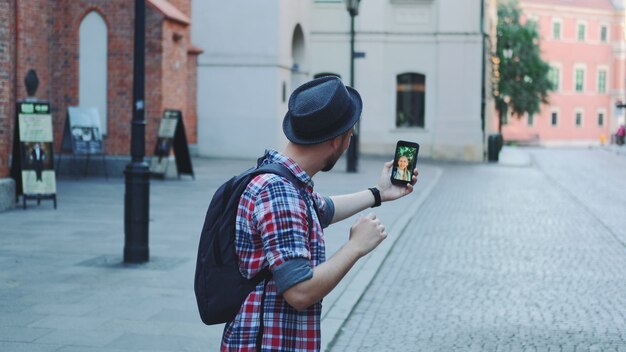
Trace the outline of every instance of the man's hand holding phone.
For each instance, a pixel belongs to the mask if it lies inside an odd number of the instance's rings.
[[[417,168],[414,168],[412,178],[411,176],[411,181],[405,184],[398,185],[396,184],[392,184],[391,179],[394,162],[392,159],[392,161],[386,162],[383,167],[380,178],[378,182],[378,187],[381,194],[381,198],[382,202],[394,200],[402,197],[409,194],[413,191],[413,187],[417,181],[417,177],[419,173]]]

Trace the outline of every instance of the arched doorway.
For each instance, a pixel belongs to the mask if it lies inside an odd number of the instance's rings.
[[[106,23],[100,14],[95,11],[92,11],[84,17],[80,25],[79,32],[79,103],[81,107],[96,107],[100,116],[101,130],[103,134],[107,134],[107,78],[108,74],[107,65],[108,32]]]

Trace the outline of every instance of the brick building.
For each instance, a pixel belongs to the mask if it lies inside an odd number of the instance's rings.
[[[105,135],[104,141],[107,160],[127,160],[130,150],[130,130],[132,115],[134,12],[134,1],[122,0],[0,0],[0,179],[9,177],[9,161],[12,149],[16,101],[26,98],[24,78],[28,70],[35,69],[40,82],[36,98],[50,101],[52,109],[55,153],[60,149],[67,107],[85,104],[98,107]],[[196,144],[196,61],[201,51],[191,44],[191,0],[146,0],[146,151],[148,156],[153,150],[160,119],[165,108],[182,110],[189,144]]]

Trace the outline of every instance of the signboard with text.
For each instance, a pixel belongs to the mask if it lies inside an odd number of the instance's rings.
[[[52,118],[49,103],[37,101],[23,101],[17,103],[17,113],[13,157],[13,162],[11,168],[11,174],[16,182],[16,196],[22,195],[24,199],[24,206],[27,198],[43,199],[52,198],[56,204],[56,179],[54,166]]]
[[[174,110],[168,109],[165,110],[158,130],[157,139],[154,151],[154,155],[151,160],[150,167],[150,172],[155,176],[164,178],[167,170],[170,155],[173,147],[178,175],[184,174],[188,174],[195,178],[193,174],[190,155],[186,136],[182,114],[181,110]]]

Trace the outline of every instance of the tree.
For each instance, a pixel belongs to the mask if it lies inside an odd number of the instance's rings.
[[[520,118],[525,114],[534,115],[540,111],[540,104],[548,104],[548,93],[554,89],[552,83],[549,78],[550,66],[540,58],[539,37],[536,22],[528,21],[524,24],[520,24],[520,11],[516,0],[501,0],[498,5],[497,41],[496,54],[499,60],[499,75],[498,88],[494,95],[496,106],[499,116],[499,123],[498,130],[501,131],[502,121],[510,109],[514,115]]]

